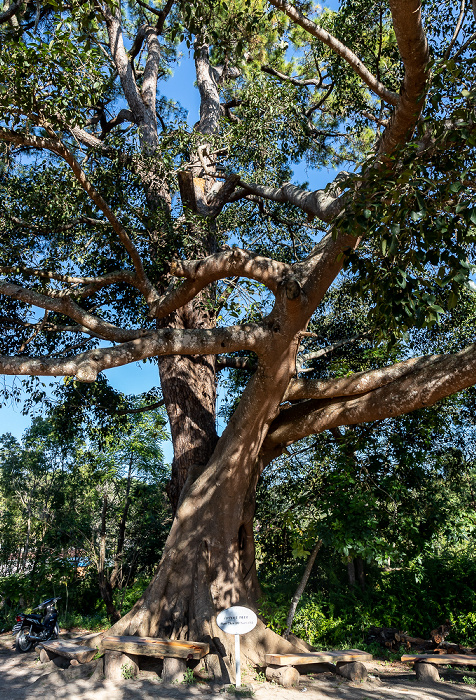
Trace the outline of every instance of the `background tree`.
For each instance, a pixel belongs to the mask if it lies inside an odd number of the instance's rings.
[[[391,418],[428,405],[476,383],[476,345],[469,344],[453,353],[414,356],[409,346],[403,360],[344,376],[330,364],[324,378],[308,379],[301,371],[301,352],[328,357],[326,332],[307,329],[344,267],[357,297],[368,295],[375,330],[374,357],[411,327],[429,327],[458,305],[458,296],[471,271],[474,238],[473,17],[471,9],[405,0],[344,2],[337,13],[275,0],[261,2],[148,4],[141,1],[123,7],[107,2],[38,6],[34,18],[29,3],[8,6],[1,15],[0,103],[2,108],[2,283],[4,337],[0,369],[4,374],[71,376],[82,382],[95,382],[103,370],[156,357],[175,449],[169,494],[176,513],[159,568],[137,606],[114,626],[113,631],[222,641],[207,659],[211,672],[222,677],[233,653],[215,621],[217,610],[237,602],[254,606],[259,593],[252,528],[257,480],[266,467],[296,441],[327,430]],[[189,130],[177,108],[162,96],[162,83],[175,59],[179,39],[192,46],[201,103],[199,123]],[[220,438],[215,429],[216,367],[239,366],[253,371]],[[325,190],[310,191],[288,182],[294,162],[306,159],[313,168],[343,168]],[[264,651],[291,648],[259,624],[244,649],[251,661],[260,662]],[[233,294],[244,278],[250,304],[244,308]],[[442,27],[454,26],[451,36],[442,35]]]
[[[40,595],[51,596],[55,589],[63,596],[63,614],[74,609],[83,614],[92,613],[98,608],[98,589],[110,619],[119,619],[127,588],[137,584],[152,573],[158,552],[163,547],[170,524],[170,510],[164,493],[168,472],[163,464],[160,442],[164,437],[162,416],[156,412],[133,414],[118,434],[110,430],[104,445],[93,439],[86,439],[80,423],[75,424],[75,436],[63,434],[65,423],[57,419],[64,404],[46,419],[36,418],[20,443],[9,434],[2,436],[0,470],[2,513],[1,543],[2,591],[13,602],[22,596],[24,603],[34,603]]]

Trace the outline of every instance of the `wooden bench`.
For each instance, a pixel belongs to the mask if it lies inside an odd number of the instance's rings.
[[[99,649],[105,652],[104,668],[105,677],[112,680],[120,680],[123,676],[123,666],[127,667],[129,675],[136,675],[139,669],[138,656],[144,656],[153,657],[164,660],[162,679],[167,682],[182,681],[184,676],[187,660],[200,659],[209,653],[209,645],[204,643],[143,637],[127,636],[105,636],[101,641]]]
[[[437,665],[451,665],[476,666],[476,655],[454,654],[449,654],[427,653],[429,654],[409,655],[403,655],[400,660],[404,663],[414,664],[415,671],[418,680],[431,680],[438,681],[440,678]]]
[[[76,644],[71,641],[59,640],[41,642],[35,649],[39,651],[41,663],[45,663],[52,660],[57,666],[65,668],[71,664],[76,665],[86,663],[92,660],[98,649]]]
[[[288,654],[265,654],[267,679],[276,682],[285,687],[290,687],[298,684],[299,673],[294,666],[318,664],[332,664],[331,668],[350,680],[365,680],[367,676],[367,670],[363,662],[373,660],[371,654],[356,649]]]

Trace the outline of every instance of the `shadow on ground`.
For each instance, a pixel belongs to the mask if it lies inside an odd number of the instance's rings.
[[[97,678],[93,662],[84,666],[62,670],[51,664],[40,664],[36,652],[21,655],[12,649],[12,638],[1,634],[0,639],[0,700],[29,700],[33,697],[57,700],[146,700],[158,699],[195,700],[200,697],[204,700],[234,698],[225,689],[202,684],[184,685],[165,685],[157,678],[150,677],[128,680],[118,683]],[[394,700],[400,698],[411,700],[476,700],[476,686],[465,685],[461,682],[464,675],[470,678],[476,674],[462,671],[442,670],[443,682],[423,685],[417,682],[414,672],[402,666],[390,666],[373,661],[369,666],[369,677],[365,683],[351,682],[331,673],[323,673],[312,677],[302,676],[298,689],[285,689],[270,683],[263,683],[249,678],[252,692],[246,694],[258,700],[299,700],[305,696],[309,700]]]

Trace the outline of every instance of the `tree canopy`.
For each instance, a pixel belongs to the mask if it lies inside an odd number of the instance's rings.
[[[105,370],[140,361],[157,361],[175,450],[169,493],[175,517],[160,566],[145,595],[114,630],[143,634],[220,638],[214,614],[235,601],[254,605],[258,594],[252,527],[257,479],[266,467],[296,442],[326,431],[388,419],[428,406],[476,383],[476,349],[473,324],[461,323],[474,306],[472,283],[476,214],[474,203],[474,18],[471,4],[409,0],[342,2],[334,9],[283,0],[211,0],[197,3],[96,0],[6,3],[0,16],[0,196],[2,339],[0,372],[6,375],[72,377],[83,383],[96,383]],[[167,98],[167,83],[184,49],[193,55],[200,106],[198,122],[189,126],[179,105]],[[239,372],[227,410],[228,423],[220,436],[216,429],[217,375],[228,371]],[[302,162],[314,170],[336,172],[325,189],[312,190],[293,180],[293,168]],[[269,638],[270,648],[288,648],[283,640]]]

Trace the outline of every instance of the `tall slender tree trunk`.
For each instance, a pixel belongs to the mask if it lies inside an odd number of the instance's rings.
[[[101,527],[99,547],[99,553],[97,566],[98,572],[98,580],[101,596],[106,606],[106,610],[109,617],[113,622],[117,622],[120,618],[120,614],[114,604],[112,587],[106,573],[106,526],[108,501],[106,493],[104,494],[101,518]]]
[[[356,584],[356,576],[355,565],[354,560],[352,556],[348,556],[347,559],[347,569],[349,586],[353,588]]]
[[[303,575],[294,595],[292,599],[286,622],[286,629],[283,636],[287,640],[291,632],[293,622],[297,607],[307,584],[313,566],[318,553],[322,545],[322,540],[318,539],[314,546],[312,551],[308,559]]]

